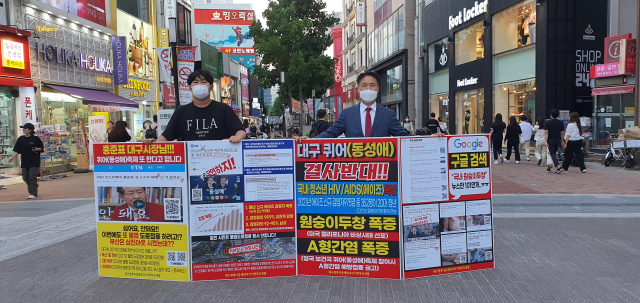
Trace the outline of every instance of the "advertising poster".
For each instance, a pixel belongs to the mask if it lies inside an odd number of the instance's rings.
[[[105,7],[105,0],[39,0],[40,2],[45,3],[63,11],[76,15],[84,19],[98,24],[103,26],[107,26],[107,21]]]
[[[168,48],[157,48],[158,57],[159,61],[160,69],[159,78],[161,82],[168,83],[172,82],[172,67],[171,48],[167,47]]]
[[[192,258],[192,275],[193,281],[246,278],[288,276],[296,275],[294,180],[293,140],[248,140],[238,144],[233,144],[226,141],[198,141],[188,142],[190,205],[191,219],[190,223]]]
[[[195,32],[196,36],[199,40],[217,48],[224,53],[230,55],[230,58],[252,69],[255,64],[254,40],[249,34],[249,27],[255,19],[255,15],[254,11],[229,10],[205,10],[197,9],[195,12]]]
[[[149,145],[138,143],[114,143],[110,144],[98,143],[93,145],[94,181],[96,196],[96,211],[99,272],[99,276],[188,281],[190,276],[188,265],[189,256],[187,180],[185,143],[172,142]]]
[[[180,105],[184,105],[188,104],[192,102],[192,93],[189,86],[187,81],[190,74],[194,71],[195,57],[195,47],[189,46],[183,47],[178,47],[177,63],[179,86],[179,99]]]
[[[139,77],[149,79],[154,79],[155,65],[155,58],[153,40],[153,30],[151,24],[142,21],[122,11],[118,10],[117,15],[118,20],[117,25],[117,35],[126,37],[127,59],[127,71],[129,76]]]
[[[158,118],[158,133],[161,135],[165,130],[173,114],[174,110],[168,109],[170,110],[158,110],[157,114]]]
[[[339,276],[400,279],[400,264],[400,247],[398,165],[398,140],[393,138],[306,140],[296,145],[296,196],[299,275]]]
[[[403,209],[403,249],[404,257],[403,262],[404,278],[412,278],[490,268],[494,268],[493,251],[491,190],[488,135],[469,135],[467,136],[427,137],[400,138],[402,199]]]

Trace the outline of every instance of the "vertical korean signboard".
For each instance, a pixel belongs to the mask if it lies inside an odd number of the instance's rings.
[[[190,279],[188,264],[189,256],[187,197],[187,186],[185,148],[185,143],[170,142],[147,145],[139,143],[93,144],[94,177],[98,246],[99,276],[187,281]]]
[[[192,92],[191,92],[187,81],[190,74],[194,71],[195,57],[195,47],[191,46],[186,46],[182,47],[178,47],[177,64],[178,73],[179,81],[179,99],[180,105],[184,105],[188,104],[192,102]]]
[[[401,172],[403,215],[403,238],[404,248],[403,269],[405,278],[412,278],[490,268],[494,267],[493,252],[492,214],[489,145],[488,136],[484,135],[413,138],[400,138],[401,152]]]
[[[293,140],[249,140],[236,145],[225,141],[200,141],[188,142],[191,222],[192,276],[194,281],[208,280],[286,276],[296,276],[295,216],[294,191]]]
[[[394,138],[356,139],[306,140],[296,146],[296,198],[299,274],[304,275],[339,276],[400,279],[401,275],[400,261],[398,162],[398,140]]]

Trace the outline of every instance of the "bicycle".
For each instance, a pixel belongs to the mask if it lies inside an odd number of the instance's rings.
[[[614,140],[618,138],[618,133],[612,133],[606,132],[608,135],[609,146],[609,150],[605,157],[604,166],[609,167],[614,161],[621,161],[623,168],[631,168],[635,165],[635,161],[633,156],[633,152],[629,149],[625,147],[625,141],[620,141],[614,142]]]

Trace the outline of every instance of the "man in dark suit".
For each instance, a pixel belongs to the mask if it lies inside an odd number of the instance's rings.
[[[385,107],[376,104],[377,95],[379,90],[379,77],[374,71],[366,71],[358,76],[357,81],[360,94],[361,103],[357,105],[344,109],[340,114],[338,119],[325,131],[316,136],[315,138],[336,138],[344,134],[347,138],[370,137],[409,136],[411,135],[403,128],[397,118],[394,111]]]

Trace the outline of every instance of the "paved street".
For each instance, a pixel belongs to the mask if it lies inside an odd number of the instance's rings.
[[[98,277],[95,226],[91,199],[5,203],[0,204],[0,302],[294,302],[610,302],[640,302],[640,265],[636,261],[640,256],[640,246],[636,232],[640,227],[640,196],[584,195],[528,195],[498,195],[494,196],[496,269],[400,281],[369,279],[318,277],[307,276],[193,283],[137,280]]]

